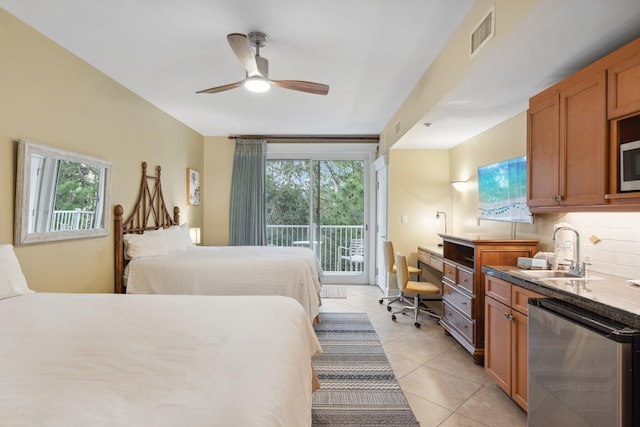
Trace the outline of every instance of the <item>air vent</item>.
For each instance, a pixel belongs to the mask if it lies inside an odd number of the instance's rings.
[[[493,7],[482,20],[480,23],[471,34],[471,58],[494,37],[495,31],[495,10]]]

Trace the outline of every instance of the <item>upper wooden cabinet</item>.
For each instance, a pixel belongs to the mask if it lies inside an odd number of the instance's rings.
[[[607,179],[608,128],[606,114],[606,71],[578,73],[530,99],[528,114],[528,142],[527,146],[528,166],[528,203],[532,213],[559,210],[563,206],[583,206],[604,205]]]
[[[608,118],[613,119],[640,112],[640,46],[636,43],[627,46],[621,49],[627,58],[608,67]]]
[[[636,118],[640,116],[640,38],[608,55],[530,99],[527,121],[528,204],[532,213],[601,210],[637,210],[640,206],[640,192],[626,193],[619,192],[619,146],[630,136],[640,134]]]

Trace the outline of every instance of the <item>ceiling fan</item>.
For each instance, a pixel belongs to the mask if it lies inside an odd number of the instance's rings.
[[[236,88],[242,86],[253,92],[263,92],[268,90],[271,86],[275,86],[287,89],[322,95],[326,95],[329,90],[329,86],[324,84],[295,80],[273,80],[269,79],[268,59],[260,56],[260,49],[266,45],[267,35],[261,32],[252,32],[247,35],[244,34],[234,33],[227,35],[227,40],[231,48],[239,60],[246,70],[246,78],[240,81],[199,91],[195,93],[216,93]],[[251,47],[255,47],[255,56]]]

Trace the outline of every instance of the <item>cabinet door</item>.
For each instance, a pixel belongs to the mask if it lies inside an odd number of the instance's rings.
[[[636,113],[640,111],[640,54],[637,53],[630,58],[608,68],[608,118],[612,119],[627,115]]]
[[[494,380],[507,394],[511,394],[511,339],[512,335],[511,328],[511,309],[505,305],[491,298],[486,298],[485,303],[485,353],[484,357],[485,363],[485,370],[488,376]]]
[[[530,99],[527,122],[527,198],[529,207],[546,206],[557,204],[555,199],[558,194],[559,182],[559,164],[560,160],[559,127],[559,93],[552,91],[546,91]]]
[[[606,109],[606,74],[604,70],[579,79],[572,84],[573,79],[566,81],[571,85],[561,91],[560,122],[560,189],[559,194],[562,198],[560,205],[605,205],[607,152],[608,148]]]
[[[528,347],[528,339],[527,334],[528,320],[527,316],[512,309],[513,320],[511,322],[512,339],[511,394],[514,401],[526,411],[528,406],[527,405]]]

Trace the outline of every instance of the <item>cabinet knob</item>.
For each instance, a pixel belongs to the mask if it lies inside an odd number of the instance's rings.
[[[511,320],[509,321],[513,320],[513,316],[512,315],[508,313],[504,313],[504,317],[508,320]]]

